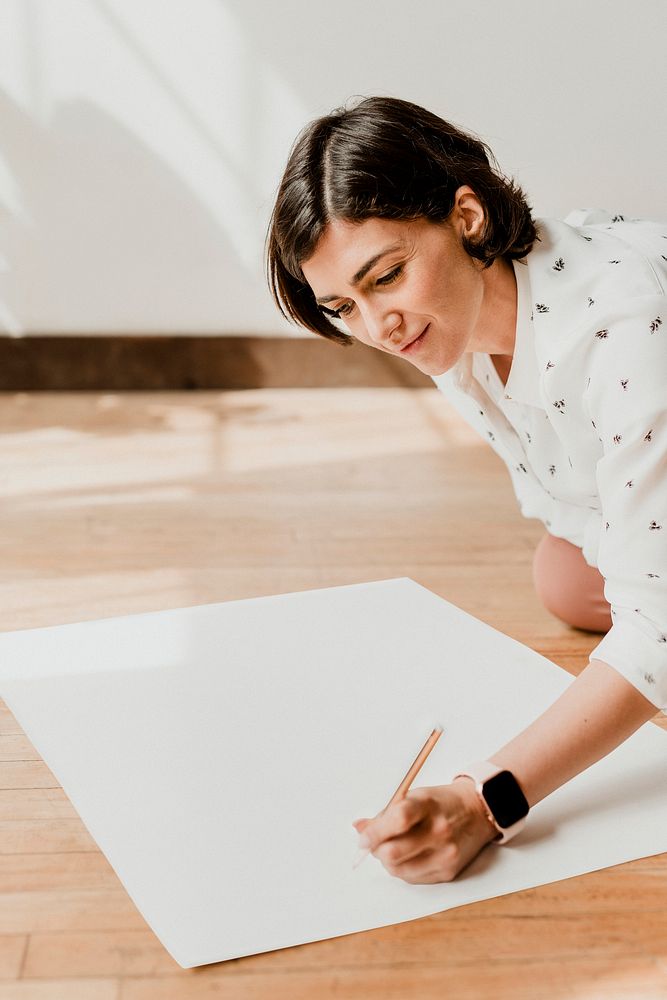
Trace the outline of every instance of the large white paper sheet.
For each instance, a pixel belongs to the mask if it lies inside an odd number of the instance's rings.
[[[616,751],[536,806],[523,833],[507,847],[490,846],[452,883],[414,886],[391,877],[373,856],[353,871],[357,838],[350,821],[382,809],[437,719],[446,729],[414,786],[444,783],[464,764],[487,757],[535,718],[573,681],[553,663],[406,578],[8,633],[0,635],[0,692],[42,757],[51,768],[147,922],[180,966],[190,967],[405,921],[460,905],[565,878],[667,850],[667,736],[648,724]]]

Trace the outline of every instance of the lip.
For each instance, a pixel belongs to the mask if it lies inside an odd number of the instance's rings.
[[[430,327],[430,322],[424,329],[420,335],[407,345],[400,349],[398,353],[406,353],[410,352],[414,348],[415,350],[423,339]]]

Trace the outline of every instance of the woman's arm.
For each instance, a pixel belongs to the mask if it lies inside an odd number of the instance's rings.
[[[657,714],[658,709],[618,672],[602,661],[592,660],[560,697],[534,722],[490,758],[492,762],[513,773],[532,806],[616,748],[643,724]],[[353,825],[367,837],[370,849],[391,874],[412,883],[448,881],[454,878],[497,833],[486,818],[482,805],[470,780],[461,778],[449,785],[414,789],[405,798],[372,820],[358,820]]]
[[[513,772],[531,807],[572,778],[615,749],[643,724],[658,713],[658,709],[618,672],[606,663],[594,659],[554,703],[534,722],[493,756],[492,762]]]

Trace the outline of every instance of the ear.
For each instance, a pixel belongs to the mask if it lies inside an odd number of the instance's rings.
[[[452,212],[452,219],[457,221],[457,228],[460,235],[464,235],[474,242],[476,238],[481,237],[485,227],[485,210],[480,200],[470,186],[464,185],[457,189]]]

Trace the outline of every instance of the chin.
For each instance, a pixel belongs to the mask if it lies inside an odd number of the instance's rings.
[[[418,363],[415,361],[408,362],[411,364],[424,374],[430,377],[440,376],[450,369],[446,366],[443,367],[442,363],[439,364],[435,362],[422,361]]]

